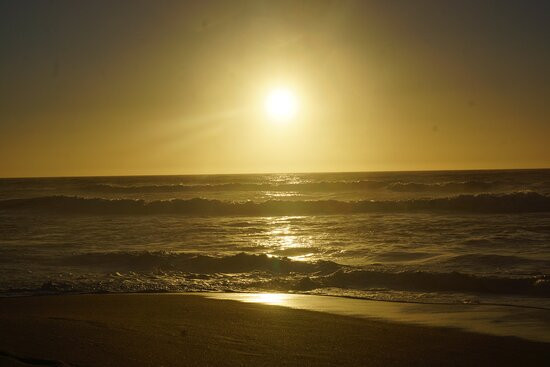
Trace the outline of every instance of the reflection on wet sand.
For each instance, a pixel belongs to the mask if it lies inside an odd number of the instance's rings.
[[[278,293],[205,293],[206,297],[218,299],[227,299],[246,302],[267,304],[364,318],[370,318],[442,327],[449,327],[481,333],[503,336],[515,336],[531,340],[550,342],[550,310],[524,307],[514,307],[502,305],[444,304],[427,304],[377,301],[337,297]]]

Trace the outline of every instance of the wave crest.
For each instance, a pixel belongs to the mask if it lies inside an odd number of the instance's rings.
[[[456,182],[434,183],[426,184],[426,183],[404,182],[406,183],[400,182],[392,183],[387,186],[388,190],[399,192],[438,192],[442,193],[461,192],[487,192],[496,189],[503,185],[497,182],[473,181],[466,181],[462,182]]]
[[[396,192],[437,192],[441,193],[464,192],[488,192],[498,188],[503,185],[498,182],[472,181],[432,183],[402,182],[396,182],[369,180],[360,180],[356,181],[332,181],[285,183],[242,183],[198,184],[170,184],[148,185],[118,185],[101,183],[87,185],[81,188],[92,192],[122,194],[151,193],[205,192],[220,191],[279,191],[312,192],[359,191],[378,190],[383,189]]]
[[[146,202],[142,200],[120,199],[87,198],[63,196],[54,196],[25,199],[13,199],[0,201],[0,210],[18,210],[41,211],[65,214],[123,214],[127,215],[170,214],[203,215],[211,216],[220,215],[246,215],[255,216],[344,214],[378,212],[417,212],[428,211],[486,213],[550,212],[550,196],[544,195],[534,192],[517,192],[506,194],[490,194],[462,195],[446,198],[421,199],[397,201],[339,201],[335,200],[293,201],[273,200],[262,202],[232,202],[197,198],[185,200],[179,199]]]
[[[456,272],[406,271],[399,272],[379,269],[368,269],[342,265],[328,261],[308,262],[294,261],[289,259],[242,253],[236,255],[217,257],[190,253],[144,252],[118,252],[90,253],[70,256],[58,261],[64,265],[76,266],[100,271],[108,276],[95,281],[92,275],[79,280],[63,281],[56,278],[39,286],[39,291],[58,292],[92,292],[203,291],[221,290],[226,291],[291,291],[304,292],[337,289],[366,292],[395,291],[430,292],[453,292],[477,294],[510,295],[524,295],[540,297],[550,297],[550,276],[545,275],[522,277],[502,277],[475,275]],[[19,291],[32,292],[28,289]],[[7,292],[18,291],[11,289]]]
[[[68,265],[99,267],[113,271],[134,271],[173,270],[197,273],[237,273],[263,271],[275,274],[287,274],[292,272],[309,273],[330,273],[341,267],[337,264],[329,261],[307,262],[293,261],[285,257],[270,257],[264,254],[257,255],[241,253],[231,256],[218,257],[189,253],[177,253],[157,251],[145,251],[141,252],[115,252],[91,253],[76,255],[66,258],[63,262]]]

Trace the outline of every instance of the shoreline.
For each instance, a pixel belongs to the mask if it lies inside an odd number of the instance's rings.
[[[101,292],[26,294],[0,295],[0,300],[6,298],[26,298],[119,295],[195,296],[216,300],[225,300],[283,307],[377,321],[432,327],[444,328],[502,337],[517,337],[529,341],[550,343],[550,308],[540,306],[500,303],[423,302],[419,301],[373,299],[346,295],[249,291],[196,291],[174,292],[146,292]]]
[[[550,343],[550,309],[541,307],[485,303],[477,304],[408,302],[404,301],[376,300],[345,296],[298,294],[283,293],[203,293],[202,295],[208,298],[275,305],[296,309],[320,312],[365,319],[432,327],[440,327],[495,336],[510,336],[538,342]]]
[[[511,337],[494,336],[462,331],[456,329],[416,325],[347,316],[279,306],[208,298],[200,294],[111,294],[39,296],[0,298],[0,366],[31,366],[39,364],[54,366],[148,366],[263,365],[267,366],[296,365],[328,366],[335,365],[411,366],[440,365],[541,365],[550,361],[550,344]]]

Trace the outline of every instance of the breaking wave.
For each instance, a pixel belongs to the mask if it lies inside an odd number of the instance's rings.
[[[86,185],[86,190],[105,193],[160,193],[183,192],[242,191],[298,191],[303,192],[310,191],[317,192],[351,190],[358,190],[379,189],[384,187],[387,183],[378,181],[330,182],[325,182],[280,183],[279,184],[267,183],[231,183],[187,185],[181,184],[157,185],[133,185],[129,186],[105,184]]]
[[[326,273],[336,271],[340,266],[333,262],[328,261],[310,262],[293,261],[287,258],[271,257],[264,255],[254,255],[242,253],[233,256],[217,257],[199,254],[187,253],[177,253],[158,251],[144,251],[140,252],[105,252],[74,255],[63,260],[64,265],[71,265],[99,267],[103,269],[131,271],[174,270],[198,273],[239,273],[257,271],[266,271],[276,274],[285,274],[294,272],[307,273]]]
[[[280,191],[313,192],[356,191],[363,191],[384,189],[396,192],[437,192],[441,193],[464,192],[487,192],[503,187],[502,183],[496,182],[474,181],[433,183],[399,182],[368,180],[360,180],[358,181],[333,181],[286,183],[232,183],[210,184],[172,184],[150,185],[132,185],[96,184],[87,185],[81,188],[87,191],[102,193],[127,194],[146,193],[167,193],[190,192],[247,191]]]
[[[488,192],[499,188],[503,186],[501,183],[497,182],[473,181],[466,181],[462,182],[431,183],[429,184],[424,183],[406,182],[399,182],[388,184],[388,190],[399,192],[441,192],[445,193],[458,192]]]
[[[295,201],[273,200],[262,202],[234,202],[197,198],[185,200],[180,199],[153,201],[122,199],[87,198],[64,196],[53,196],[24,199],[13,199],[0,201],[0,210],[24,210],[66,214],[118,214],[131,215],[164,214],[202,215],[211,216],[236,215],[259,216],[344,214],[378,212],[435,212],[506,213],[541,212],[550,211],[550,196],[532,192],[516,192],[505,194],[489,194],[461,195],[445,198],[439,198],[391,201],[341,201],[333,200]]]
[[[70,280],[54,279],[38,285],[33,289],[5,289],[3,293],[26,292],[54,292],[58,293],[77,292],[151,292],[166,291],[170,292],[187,291],[277,291],[307,292],[314,291],[318,293],[335,289],[371,292],[390,291],[437,292],[452,292],[500,295],[523,295],[550,298],[550,275],[529,276],[517,278],[475,275],[455,272],[403,271],[398,272],[345,266],[330,261],[304,262],[282,258],[242,253],[230,256],[218,257],[187,253],[143,252],[111,252],[78,254],[59,260],[64,265],[71,265],[104,272],[110,276],[98,280],[91,276]]]

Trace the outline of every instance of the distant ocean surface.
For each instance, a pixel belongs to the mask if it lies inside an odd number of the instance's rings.
[[[493,303],[550,308],[550,170],[487,171],[222,175],[7,179],[0,179],[0,296],[93,292],[269,291],[322,294],[384,300],[433,303]]]

